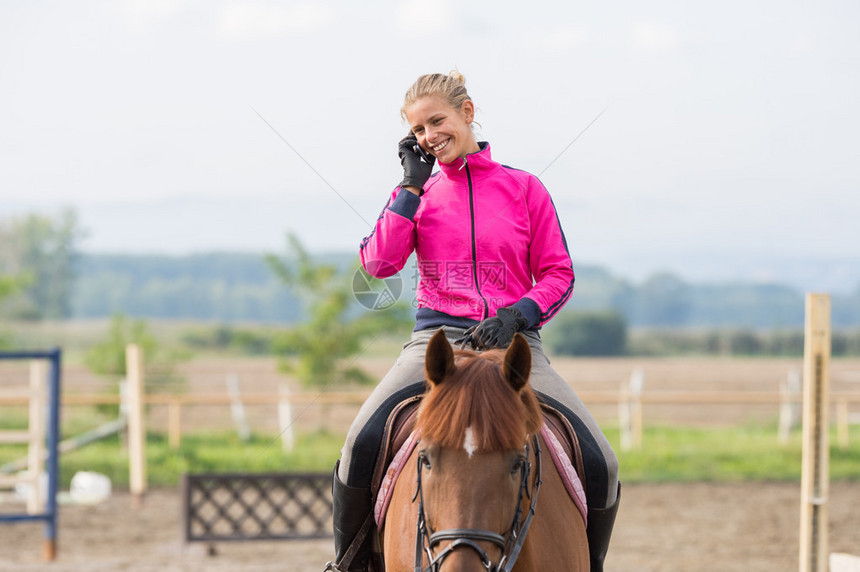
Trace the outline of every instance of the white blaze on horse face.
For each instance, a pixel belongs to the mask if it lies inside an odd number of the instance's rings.
[[[470,427],[465,430],[465,435],[463,447],[470,459],[477,449],[477,445],[474,437],[474,433],[471,427]]]

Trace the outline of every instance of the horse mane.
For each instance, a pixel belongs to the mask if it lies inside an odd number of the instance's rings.
[[[524,445],[528,436],[537,432],[542,424],[542,415],[536,395],[528,383],[518,393],[502,375],[503,352],[499,350],[488,351],[481,354],[467,350],[455,350],[456,367],[452,375],[437,384],[429,384],[417,417],[416,427],[422,439],[434,442],[446,448],[458,448],[463,445],[467,429],[471,428],[473,441],[480,452],[494,452],[518,449]]]

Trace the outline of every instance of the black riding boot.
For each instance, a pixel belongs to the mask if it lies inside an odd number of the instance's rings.
[[[356,555],[347,563],[341,563],[352,544],[372,510],[372,502],[370,489],[351,487],[342,482],[338,475],[339,460],[334,468],[332,491],[333,517],[333,523],[336,558],[334,563],[329,562],[324,570],[332,570],[340,572],[364,572],[368,570],[371,549],[370,538],[370,527],[364,531],[366,535],[362,542],[351,551]]]
[[[586,531],[590,554],[591,572],[603,572],[604,559],[607,553],[620,499],[620,482],[617,496],[614,504],[609,507],[598,509],[589,507],[588,512]]]

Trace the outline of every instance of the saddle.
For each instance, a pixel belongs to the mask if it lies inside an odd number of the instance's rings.
[[[413,431],[420,402],[423,396],[419,395],[403,400],[393,409],[386,422],[371,484],[372,495],[376,499],[390,465],[397,453],[401,450]]]
[[[415,396],[399,403],[389,416],[384,429],[381,446],[376,462],[371,487],[373,497],[376,501],[376,522],[381,529],[389,495],[397,478],[403,469],[403,462],[408,459],[417,441],[413,433],[418,409],[422,396]],[[556,409],[545,403],[541,403],[544,425],[542,432],[550,453],[569,493],[585,517],[586,512],[584,491],[585,485],[585,474],[581,450],[578,438],[569,421]]]

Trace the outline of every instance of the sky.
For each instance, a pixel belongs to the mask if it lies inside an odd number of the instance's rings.
[[[399,114],[405,90],[421,74],[459,69],[477,106],[478,138],[490,141],[495,160],[537,174],[552,194],[575,262],[604,265],[633,279],[668,270],[691,280],[783,281],[811,289],[854,290],[860,283],[860,8],[857,1],[593,2],[242,2],[226,0],[12,1],[0,3],[0,219],[73,208],[87,234],[80,244],[85,252],[182,254],[217,251],[284,252],[288,233],[296,234],[310,251],[356,251],[402,174],[395,148],[407,129]]]

